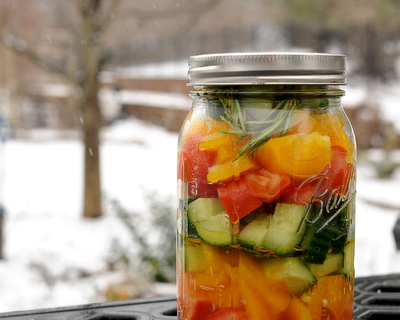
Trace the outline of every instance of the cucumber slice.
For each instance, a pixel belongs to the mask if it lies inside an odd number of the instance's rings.
[[[344,261],[344,256],[343,252],[339,253],[333,254],[328,254],[323,264],[308,264],[308,266],[312,274],[316,277],[320,277],[332,274],[338,274],[342,267],[343,269]]]
[[[199,237],[204,241],[214,246],[229,246],[232,242],[231,222],[220,201],[216,198],[199,198],[188,205],[188,215],[189,223],[193,224]]]
[[[267,278],[274,283],[278,285],[283,281],[286,286],[287,291],[293,295],[299,296],[308,290],[315,284],[317,283],[317,280],[308,267],[303,263],[299,257],[283,257],[285,258],[268,259],[264,261],[263,268]]]
[[[301,246],[305,251],[303,261],[307,263],[323,264],[327,255],[330,251],[337,253],[343,252],[345,244],[347,243],[347,236],[349,227],[351,222],[348,218],[349,205],[346,205],[338,215],[334,212],[326,212],[324,207],[321,217],[315,222],[307,227],[307,231]],[[312,206],[311,211],[317,212],[320,208]]]
[[[184,260],[185,272],[193,272],[204,271],[208,268],[203,249],[203,244],[199,243],[186,243],[185,247],[184,245],[185,255]]]
[[[354,261],[355,249],[355,245],[354,238],[347,243],[347,244],[344,249],[344,259],[343,268],[338,272],[342,274],[343,274],[351,279],[354,279],[355,274],[354,269]]]
[[[271,215],[265,214],[260,214],[247,224],[240,233],[238,237],[237,241],[245,247],[250,249],[255,250],[262,247],[263,242],[269,227],[271,219]]]
[[[318,227],[314,225],[308,227],[304,239],[302,243],[302,248],[306,249],[306,252],[303,258],[303,262],[308,263],[319,264],[323,264],[325,260],[331,246],[331,241],[332,237],[329,232],[318,232]]]
[[[275,211],[271,218],[268,228],[261,247],[264,249],[269,249],[274,250],[277,255],[287,255],[296,252],[296,248],[302,243],[306,228],[306,224],[301,222],[305,208],[305,206],[294,204],[277,203]]]
[[[332,240],[331,245],[332,249],[336,251],[337,252],[343,252],[344,249],[348,239],[347,238],[347,234],[343,234],[338,237],[339,238],[333,239]]]

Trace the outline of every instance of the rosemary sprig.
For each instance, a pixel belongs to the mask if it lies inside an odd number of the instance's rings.
[[[238,135],[241,139],[248,135],[247,129],[246,114],[244,109],[240,105],[239,101],[236,99],[223,99],[222,102],[223,103],[225,116],[221,115],[221,120],[222,120],[229,124],[232,129],[228,131],[224,131],[225,133]]]
[[[301,103],[298,99],[290,99],[281,101],[277,106],[269,111],[263,119],[253,120],[248,120],[249,117],[246,113],[246,109],[242,107],[237,99],[229,98],[225,98],[221,100],[224,107],[224,115],[220,115],[222,120],[229,124],[232,130],[222,131],[228,134],[237,135],[239,140],[249,136],[254,136],[247,143],[246,145],[239,150],[235,159],[235,160],[247,153],[253,154],[257,149],[259,147],[270,139],[274,135],[280,131],[282,136],[286,135],[291,125],[295,113],[293,111],[299,107]]]

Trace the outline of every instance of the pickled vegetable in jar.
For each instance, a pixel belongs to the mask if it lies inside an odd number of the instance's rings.
[[[345,67],[345,56],[313,53],[230,53],[192,56],[189,61],[189,73],[193,106],[181,129],[178,150],[178,171],[177,260],[178,320],[240,319],[245,320],[352,319],[354,278],[354,239],[355,217],[356,151],[354,133],[340,101],[345,92],[339,86],[346,84]]]

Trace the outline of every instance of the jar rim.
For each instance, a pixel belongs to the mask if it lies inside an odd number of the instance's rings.
[[[189,81],[188,85],[244,85],[277,84],[299,84],[310,85],[314,84],[329,85],[343,85],[347,84],[346,70],[346,56],[342,54],[291,52],[247,52],[243,53],[220,53],[196,55],[189,57],[189,72],[188,70]]]

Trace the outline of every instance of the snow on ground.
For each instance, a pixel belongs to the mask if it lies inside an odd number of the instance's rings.
[[[400,251],[396,250],[393,232],[393,228],[397,219],[400,215],[400,171],[399,167],[391,179],[377,179],[373,167],[365,163],[361,162],[358,167],[357,199],[356,220],[356,255],[355,259],[356,275],[360,276],[381,275],[393,273],[400,273]]]
[[[190,110],[191,102],[191,98],[187,95],[182,93],[166,92],[159,92],[144,90],[121,90],[117,92],[115,90],[107,89],[102,89],[99,96],[100,98],[103,117],[108,120],[112,120],[119,116],[121,106],[125,105],[144,106],[148,107],[165,108],[188,111]]]
[[[37,139],[33,140],[11,140],[6,143],[5,158],[5,204],[7,211],[5,226],[5,260],[0,262],[0,312],[83,304],[104,301],[104,288],[110,281],[118,279],[118,275],[107,270],[106,259],[110,252],[111,241],[116,238],[129,244],[128,235],[115,215],[107,210],[102,218],[91,221],[82,218],[80,214],[81,205],[83,149],[80,140],[59,140]],[[106,199],[117,199],[124,206],[132,210],[145,211],[144,193],[151,192],[158,194],[175,196],[176,159],[177,135],[145,123],[130,119],[104,129],[101,151],[102,161],[102,180]],[[400,253],[396,250],[392,233],[392,229],[399,213],[397,209],[400,205],[400,171],[398,170],[392,179],[378,180],[369,164],[361,162],[359,166],[356,241],[356,264],[357,276],[363,276],[393,273],[400,273]],[[379,202],[388,203],[387,207],[380,206]],[[175,293],[173,288],[165,293]]]
[[[128,78],[130,77],[135,78],[168,78],[183,79],[187,79],[188,64],[187,60],[178,60],[176,61],[168,61],[156,63],[152,63],[136,65],[129,67],[122,67],[117,70],[120,76]]]
[[[13,140],[6,142],[5,159],[5,205],[7,213],[4,229],[5,244],[4,251],[6,259],[0,263],[0,312],[61,306],[104,301],[104,287],[117,275],[107,271],[106,257],[110,254],[112,240],[116,239],[129,244],[129,235],[117,217],[108,211],[102,218],[93,221],[80,217],[81,207],[83,160],[83,146],[79,140],[36,140],[32,141]],[[116,199],[127,209],[135,211],[144,211],[146,206],[145,195],[149,192],[173,197],[175,206],[176,153],[177,135],[138,121],[130,120],[115,126],[113,130],[107,129],[103,132],[104,142],[101,149],[102,165],[102,178],[104,193],[107,199]],[[84,276],[97,273],[96,277]]]

